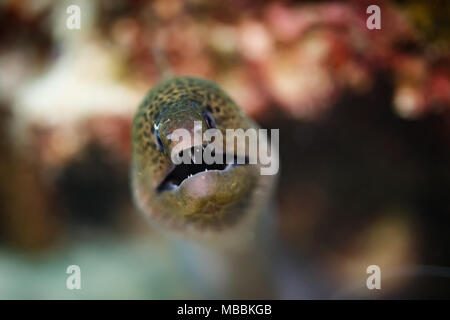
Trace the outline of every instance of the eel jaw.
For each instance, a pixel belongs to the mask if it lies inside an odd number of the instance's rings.
[[[203,163],[199,164],[191,163],[186,164],[182,163],[178,165],[174,165],[163,179],[156,189],[157,193],[162,193],[168,191],[174,191],[178,189],[182,183],[200,175],[208,174],[208,172],[223,172],[231,170],[236,167],[243,165],[248,165],[249,161],[247,157],[238,162],[238,158],[235,154],[233,157],[233,162],[229,163],[218,164],[217,163],[209,164]]]

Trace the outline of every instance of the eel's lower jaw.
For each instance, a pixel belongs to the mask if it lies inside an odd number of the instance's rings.
[[[156,189],[157,193],[161,193],[169,191],[174,191],[178,190],[182,183],[203,174],[208,174],[208,172],[223,172],[231,170],[237,166],[248,165],[249,162],[247,157],[241,161],[239,161],[235,155],[233,163],[215,164],[216,163],[208,165],[204,163],[200,164],[192,164],[194,163],[176,165],[171,169]]]

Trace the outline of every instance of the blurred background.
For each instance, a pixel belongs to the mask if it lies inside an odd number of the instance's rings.
[[[153,52],[162,52],[174,74],[211,78],[226,90],[245,111],[265,128],[280,128],[281,173],[275,200],[278,240],[283,249],[271,273],[276,281],[272,294],[274,298],[450,298],[450,200],[450,126],[449,1],[240,1],[176,0],[136,1],[114,0],[29,1],[0,0],[0,298],[51,299],[101,298],[150,299],[219,297],[225,281],[215,266],[191,261],[203,259],[162,240],[139,215],[131,202],[129,176],[131,119],[141,99],[162,77],[163,63]],[[367,265],[380,265],[382,272],[382,290],[369,291],[365,286]],[[82,290],[66,290],[67,266],[74,264],[81,266]],[[373,3],[381,7],[381,30],[368,30],[366,8]],[[81,8],[81,30],[66,28],[68,6],[74,4]]]

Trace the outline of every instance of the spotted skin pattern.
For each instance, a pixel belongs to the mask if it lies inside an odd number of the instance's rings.
[[[157,191],[158,186],[174,167],[170,157],[168,135],[178,128],[190,129],[194,120],[202,122],[204,131],[208,128],[203,116],[206,110],[215,120],[215,127],[220,130],[225,138],[225,129],[238,129],[259,128],[256,124],[248,118],[224,91],[211,81],[188,77],[179,77],[164,82],[150,90],[138,108],[133,121],[132,136],[132,149],[133,155],[131,172],[132,190],[136,204],[140,211],[153,222],[157,222],[167,227],[183,231],[190,230],[195,232],[208,230],[215,232],[229,229],[245,220],[246,216],[254,215],[265,203],[264,198],[268,198],[271,180],[259,174],[259,165],[238,166],[226,171],[212,171],[204,173],[202,179],[187,179],[177,189],[161,192]],[[158,147],[155,128],[158,128],[161,141],[165,148]],[[202,187],[198,188],[200,182]],[[200,194],[198,190],[203,190]]]

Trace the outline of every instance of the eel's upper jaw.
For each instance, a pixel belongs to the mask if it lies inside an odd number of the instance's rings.
[[[225,163],[219,164],[214,163],[212,164],[208,164],[204,163],[198,164],[192,163],[175,165],[168,173],[161,182],[156,189],[157,193],[160,193],[168,191],[173,191],[177,190],[182,183],[196,176],[201,174],[205,174],[210,171],[212,172],[223,171],[227,171],[237,166],[244,165],[248,165],[249,161],[247,157],[238,162],[238,157],[234,154],[232,162],[222,161]]]

